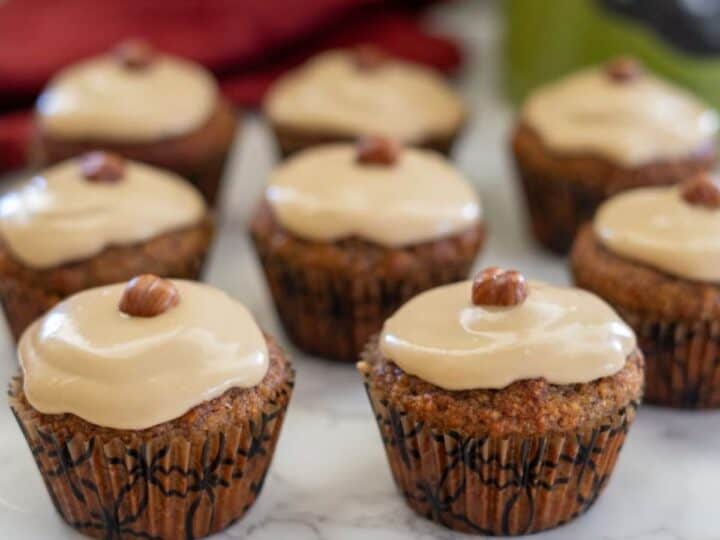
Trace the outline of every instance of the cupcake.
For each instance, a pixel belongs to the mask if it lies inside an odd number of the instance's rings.
[[[352,141],[360,136],[381,135],[395,138],[405,144],[424,147],[448,154],[466,119],[467,114],[461,100],[440,75],[429,68],[390,57],[374,47],[363,46],[352,50],[340,50],[323,53],[280,79],[269,91],[264,102],[264,111],[275,134],[281,153],[286,156],[298,150],[324,143]]]
[[[537,241],[556,253],[567,253],[579,226],[591,218],[598,205],[609,196],[629,188],[675,184],[694,173],[710,169],[714,163],[718,120],[715,112],[684,90],[673,86],[644,71],[638,61],[620,58],[602,67],[586,69],[539,89],[529,97],[523,107],[512,137],[512,149],[527,201],[532,228]]]
[[[38,164],[44,166],[93,150],[105,150],[173,171],[192,182],[211,204],[215,203],[226,157],[233,141],[237,122],[234,108],[220,95],[214,77],[201,66],[186,60],[154,51],[147,43],[129,40],[107,54],[72,65],[58,73],[50,82],[37,101],[35,118],[36,134],[31,153]]]
[[[379,427],[394,480],[410,507],[421,515],[454,530],[485,535],[523,535],[559,526],[577,517],[592,506],[608,482],[641,397],[643,380],[643,361],[632,332],[607,304],[588,292],[529,281],[517,272],[488,268],[473,280],[432,289],[411,299],[386,322],[380,336],[369,343],[358,365]]]
[[[25,331],[17,349],[22,373],[10,382],[9,404],[28,443],[52,501],[61,517],[79,532],[97,538],[149,538],[167,540],[198,538],[218,532],[242,517],[260,493],[271,460],[293,386],[293,372],[288,359],[273,340],[264,336],[245,307],[218,290],[196,282],[167,280],[145,274],[126,283],[86,290],[63,301]]]
[[[687,408],[720,408],[720,352],[717,345],[720,326],[720,186],[716,177],[703,173],[690,178],[679,186],[636,189],[611,198],[600,207],[592,223],[584,226],[579,233],[571,253],[572,272],[576,283],[602,297],[613,306],[635,331],[647,362],[646,400],[651,403]]]
[[[251,223],[251,232],[280,318],[290,339],[305,352],[340,360],[356,361],[369,336],[379,331],[384,320],[407,299],[426,289],[465,279],[485,238],[480,202],[469,184],[443,157],[431,151],[400,147],[388,139],[374,137],[360,140],[357,144],[339,143],[308,149],[290,158],[272,173],[265,196]]]
[[[154,273],[164,277],[198,279],[213,235],[213,221],[199,192],[183,179],[172,173],[103,152],[95,152],[54,165],[0,197],[0,299],[12,334],[17,339],[28,325],[63,298],[85,289],[126,280],[140,273]]]

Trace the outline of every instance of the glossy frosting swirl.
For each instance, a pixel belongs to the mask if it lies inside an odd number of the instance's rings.
[[[128,245],[146,240],[157,235],[197,223],[206,214],[206,208],[200,193],[186,181],[174,174],[140,163],[127,161],[123,178],[114,182],[92,182],[83,177],[80,160],[72,159],[49,168],[0,198],[0,234],[13,255],[26,265],[36,268],[45,268],[92,256],[110,245]]]
[[[465,110],[460,100],[440,75],[425,67],[398,60],[390,60],[372,69],[358,69],[351,51],[331,51],[316,57],[297,70],[284,77],[272,87],[265,101],[265,110],[272,121],[283,126],[314,131],[326,131],[345,136],[370,135],[383,135],[395,137],[405,142],[415,142],[437,136],[446,136],[456,131],[464,120]]]
[[[637,189],[619,194],[603,203],[596,214],[593,224],[595,235],[607,249],[623,257],[644,263],[676,276],[692,280],[720,282],[720,210],[690,204],[682,198],[679,187],[657,187]]]
[[[658,160],[686,158],[708,146],[712,145],[718,129],[718,118],[715,112],[688,92],[663,81],[649,74],[642,74],[630,81],[619,82],[614,80],[600,67],[580,71],[539,89],[528,98],[522,109],[522,121],[536,132],[549,149],[562,153],[588,153],[597,155],[626,166],[637,166]]]
[[[199,65],[173,56],[157,55],[149,65],[142,69],[129,69],[110,54],[80,62],[65,69],[52,79],[37,101],[36,112],[41,129],[52,136],[75,140],[103,140],[138,143],[152,142],[189,133],[201,127],[210,117],[215,108],[218,96],[217,85],[211,74]]]
[[[354,236],[386,246],[399,246],[428,241],[467,229],[480,220],[482,212],[479,200],[468,183],[457,170],[437,153],[409,148],[401,151],[398,161],[391,166],[357,163],[355,146],[348,144],[334,144],[309,149],[293,157],[277,168],[271,176],[266,196],[278,221],[287,229],[298,236],[312,240],[329,241]]]
[[[491,307],[474,305],[470,302],[472,282],[468,281],[432,289],[413,298],[386,321],[380,339],[380,351],[406,372],[447,390],[498,389],[523,379],[542,378],[553,384],[584,383],[619,372],[636,345],[634,333],[605,302],[590,293],[579,289],[554,287],[540,282],[529,281],[529,295],[521,304],[510,307]]]
[[[116,429],[143,429],[178,418],[195,406],[219,396],[232,387],[248,388],[256,385],[264,378],[269,366],[268,350],[264,337],[246,308],[219,290],[196,282],[175,280],[173,284],[177,287],[181,299],[177,306],[156,317],[129,317],[117,308],[126,284],[120,284],[86,290],[62,302],[26,330],[19,343],[18,354],[24,377],[24,390],[30,404],[40,412],[48,414],[72,413],[93,424]]]

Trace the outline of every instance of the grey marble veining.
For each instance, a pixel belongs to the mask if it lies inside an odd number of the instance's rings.
[[[466,538],[421,519],[408,510],[393,485],[378,434],[360,379],[353,367],[307,357],[293,351],[298,373],[297,385],[270,474],[258,502],[242,521],[215,538],[221,539],[276,540],[451,540]],[[642,407],[606,492],[589,513],[559,529],[533,537],[541,540],[720,540],[720,515],[717,496],[720,483],[720,413],[689,413]],[[532,276],[556,283],[568,283],[564,260],[542,253],[529,242],[522,208],[506,154],[507,131],[512,114],[499,99],[496,82],[499,70],[498,41],[501,31],[494,3],[472,1],[439,9],[435,24],[455,29],[467,44],[470,64],[460,86],[476,114],[457,153],[458,164],[481,191],[490,227],[490,241],[477,267],[489,263],[516,267]],[[255,313],[261,325],[282,338],[260,271],[247,239],[245,225],[273,160],[269,135],[257,117],[249,117],[231,163],[220,236],[214,251],[207,279],[244,301]],[[81,539],[62,523],[54,512],[22,437],[9,412],[0,408],[0,539]],[[16,368],[7,335],[2,332],[0,345],[6,353],[0,367],[3,385]]]

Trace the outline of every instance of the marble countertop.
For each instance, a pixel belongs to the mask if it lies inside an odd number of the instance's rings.
[[[297,384],[271,471],[259,500],[242,521],[214,538],[260,540],[368,540],[457,539],[465,537],[423,520],[408,509],[394,487],[361,380],[354,368],[299,354],[291,349],[297,369]],[[720,483],[720,413],[688,413],[642,406],[608,488],[590,512],[562,528],[535,536],[539,540],[720,540],[717,488]],[[501,33],[496,3],[472,1],[442,8],[433,18],[436,24],[453,29],[466,41],[469,53],[468,68],[460,86],[477,114],[457,152],[457,162],[481,192],[490,226],[490,242],[477,264],[511,265],[536,278],[560,284],[568,283],[565,261],[542,253],[530,242],[517,189],[506,155],[506,132],[512,114],[499,98],[496,82],[499,69],[498,43]],[[245,302],[265,328],[283,339],[258,265],[245,233],[248,215],[274,159],[270,137],[258,118],[248,118],[229,167],[221,229],[208,272],[208,280]],[[83,538],[64,525],[55,513],[28,450],[8,409],[0,406],[0,537],[11,539],[68,539]],[[0,346],[6,353],[0,367],[3,385],[17,368],[6,332],[0,333]]]

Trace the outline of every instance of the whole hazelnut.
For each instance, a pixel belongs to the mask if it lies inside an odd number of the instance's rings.
[[[472,288],[472,303],[479,306],[495,306],[508,307],[520,304],[528,297],[528,289],[526,281],[522,274],[514,270],[506,270],[496,267],[490,267],[477,274],[473,281]]]
[[[135,277],[128,282],[121,297],[119,305],[120,311],[133,317],[154,317],[161,314],[178,305],[180,299],[178,290],[170,280],[164,279],[152,274],[144,274]]]

